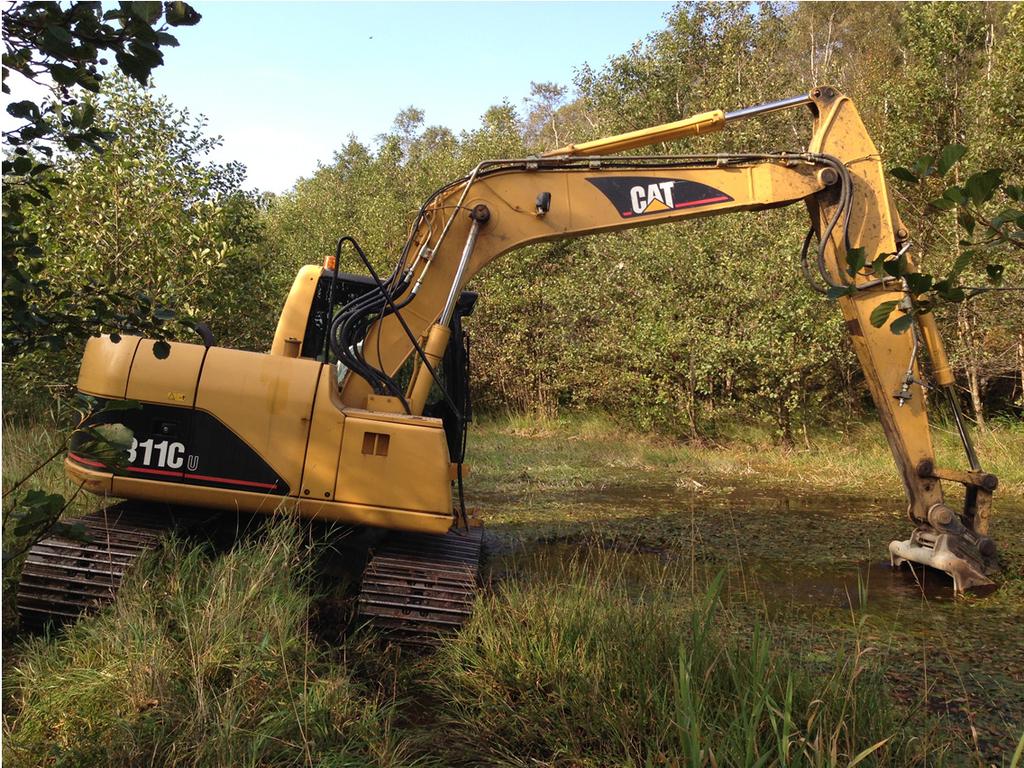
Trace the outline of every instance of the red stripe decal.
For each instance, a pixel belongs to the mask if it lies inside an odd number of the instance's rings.
[[[273,484],[253,481],[203,475],[191,473],[185,473],[185,478],[221,483],[225,483],[269,489],[273,489],[277,487],[277,482]]]
[[[184,473],[184,478],[217,483],[223,483],[267,489],[273,489],[278,487],[278,483],[269,483],[189,473]],[[150,468],[130,467],[124,468],[130,472],[163,476],[179,477],[183,474],[179,471],[174,471]],[[73,460],[84,465],[105,469],[110,468],[100,462],[88,459],[69,452],[68,456]]]
[[[134,472],[164,476],[180,477],[182,473],[179,471],[175,471],[147,468],[140,468],[129,466],[125,469],[130,472]]]
[[[633,212],[631,211],[622,211],[621,214],[624,217],[629,217],[633,216]]]
[[[678,203],[673,206],[677,209],[705,204],[727,201],[731,199],[725,195],[699,200]]]
[[[74,453],[69,451],[68,456],[74,461],[83,465],[107,469],[106,465],[100,462],[84,458]]]

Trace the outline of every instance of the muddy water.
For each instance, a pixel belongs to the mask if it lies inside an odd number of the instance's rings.
[[[829,658],[838,643],[848,643],[852,624],[859,625],[858,636],[876,650],[895,698],[914,711],[925,710],[964,738],[965,750],[988,764],[999,764],[1001,757],[1012,753],[1024,725],[1024,506],[997,499],[991,528],[1006,567],[995,592],[954,600],[951,581],[943,572],[889,567],[888,542],[909,537],[911,527],[899,497],[803,496],[761,486],[718,488],[661,484],[636,487],[613,485],[565,490],[530,489],[520,494],[477,494],[469,500],[486,518],[490,570],[498,580],[513,573],[524,579],[542,579],[571,558],[610,553],[619,569],[641,589],[651,573],[670,572],[682,577],[683,589],[696,589],[716,572],[727,573],[725,599],[742,614],[768,614],[779,641],[791,647],[819,648],[821,658]]]
[[[850,629],[852,615],[865,620],[862,631],[884,651],[886,672],[895,698],[915,707],[923,700],[929,711],[961,732],[973,727],[972,747],[991,760],[1015,744],[1024,723],[1024,584],[1020,565],[1024,551],[1024,504],[996,500],[993,531],[1007,565],[997,590],[955,600],[950,579],[941,572],[890,568],[887,543],[910,536],[903,499],[809,495],[767,488],[724,487],[616,486],[564,491],[533,490],[519,494],[477,494],[469,499],[486,517],[492,572],[499,577],[512,571],[527,578],[589,552],[620,552],[628,570],[641,580],[651,564],[700,582],[721,570],[727,574],[726,600],[738,607],[764,611],[784,636],[824,643]]]
[[[556,560],[581,547],[637,553],[728,571],[734,589],[754,589],[769,603],[846,607],[864,602],[880,610],[905,607],[911,601],[954,603],[952,581],[945,574],[927,569],[891,568],[888,559],[888,542],[908,537],[912,528],[903,511],[906,503],[897,498],[807,495],[769,488],[717,488],[656,485],[641,487],[618,486],[512,494],[478,494],[470,499],[488,519],[490,550],[505,567],[523,553],[549,552]],[[997,504],[994,531],[1001,546],[1016,549],[1024,504]],[[1000,539],[1000,518],[1013,522]],[[989,589],[973,593],[976,600],[994,592]]]

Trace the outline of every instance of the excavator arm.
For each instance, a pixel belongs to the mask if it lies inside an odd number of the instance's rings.
[[[916,527],[912,539],[890,545],[893,562],[913,561],[933,566],[952,574],[957,591],[992,582],[985,576],[994,569],[995,547],[988,534],[988,512],[996,478],[981,471],[953,395],[953,377],[931,314],[921,314],[911,332],[893,333],[889,325],[903,315],[895,311],[880,328],[871,323],[872,314],[887,301],[910,308],[903,280],[877,277],[868,269],[850,274],[848,256],[862,248],[868,263],[880,255],[905,254],[909,236],[888,195],[881,159],[851,100],[826,86],[803,96],[731,113],[714,111],[662,126],[554,150],[539,157],[481,162],[469,175],[438,190],[421,207],[394,273],[379,282],[380,291],[345,308],[331,325],[331,346],[348,370],[341,386],[340,400],[349,408],[421,414],[449,338],[448,322],[461,289],[493,259],[527,244],[688,219],[805,202],[819,243],[816,258],[806,255],[812,237],[805,244],[804,269],[841,294],[837,299],[909,500],[909,516]],[[815,125],[807,152],[794,153],[640,157],[612,153],[722,129],[735,120],[799,106],[809,107]],[[935,385],[946,391],[969,458],[969,471],[936,468],[920,362],[926,349]],[[958,515],[945,503],[942,480],[958,481],[967,487],[965,509]],[[408,387],[399,388],[394,375],[412,354],[415,366]]]

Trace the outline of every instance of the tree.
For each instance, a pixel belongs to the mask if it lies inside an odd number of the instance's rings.
[[[76,289],[95,282],[120,295],[143,295],[158,312],[157,320],[193,319],[210,324],[221,343],[237,346],[269,345],[276,309],[291,277],[274,267],[262,246],[263,233],[258,211],[259,199],[241,188],[246,170],[239,163],[212,164],[206,156],[220,145],[220,138],[207,135],[205,119],[176,108],[123,76],[107,77],[100,94],[87,102],[95,109],[97,128],[118,137],[104,145],[102,153],[87,147],[57,159],[54,168],[62,183],[53,187],[49,198],[25,209],[25,223],[35,233],[43,266],[37,277],[48,284]],[[72,343],[53,354],[40,348],[12,366],[4,389],[39,390],[39,384],[65,386],[71,379],[81,345]],[[162,332],[170,336],[175,328],[169,324]],[[184,329],[189,341],[198,339]]]
[[[44,266],[37,236],[25,220],[26,209],[47,199],[60,180],[51,164],[57,154],[86,147],[98,149],[112,137],[96,123],[95,105],[82,97],[83,91],[97,93],[104,76],[99,69],[107,63],[103,52],[113,53],[118,70],[144,84],[154,68],[163,62],[162,46],[177,46],[177,39],[166,31],[168,27],[193,25],[202,18],[185,2],[123,2],[117,8],[104,11],[98,3],[76,2],[65,8],[58,3],[26,2],[4,11],[3,93],[10,95],[14,75],[34,85],[49,85],[49,95],[41,101],[25,98],[7,105],[8,113],[24,122],[4,134],[3,255],[3,353],[8,360],[44,347],[60,349],[72,339],[91,336],[101,323],[153,327],[152,304],[94,281],[87,286],[58,286],[41,276]]]

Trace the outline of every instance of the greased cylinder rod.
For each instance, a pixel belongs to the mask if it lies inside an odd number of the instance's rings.
[[[714,110],[677,121],[578,144],[572,144],[542,153],[542,157],[569,156],[582,156],[611,154],[652,144],[721,130],[729,122],[811,103],[811,97],[805,94],[725,113],[721,110]]]
[[[805,94],[749,107],[734,111],[725,113],[724,118],[726,123],[787,109],[811,103],[810,95]]]

